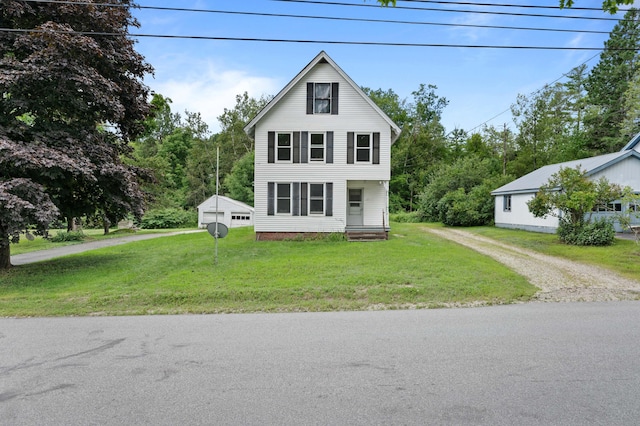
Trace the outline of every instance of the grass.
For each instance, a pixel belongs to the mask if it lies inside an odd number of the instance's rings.
[[[582,246],[573,246],[562,243],[555,234],[547,234],[491,227],[474,227],[467,230],[484,236],[549,255],[561,257],[580,262],[596,265],[610,270],[632,279],[640,280],[640,246],[633,241],[629,240],[616,239],[613,245],[604,247]]]
[[[36,264],[25,265],[0,273],[0,316],[121,315],[191,313],[317,311],[438,307],[479,302],[486,304],[499,304],[527,300],[537,291],[526,280],[493,260],[419,230],[420,224],[393,224],[392,236],[387,242],[353,243],[328,239],[315,241],[256,242],[251,228],[233,229],[226,238],[219,240],[218,264],[214,264],[214,241],[207,233],[187,234],[131,243],[70,256]]]
[[[84,241],[77,241],[55,242],[40,237],[36,237],[30,242],[23,234],[18,244],[11,244],[11,254],[14,255],[69,245],[80,244],[83,242],[114,238],[135,234],[149,234],[164,233],[187,230],[189,229],[144,229],[135,231],[127,229],[115,230],[104,236],[102,229],[87,229],[82,231],[85,236]],[[49,231],[50,236],[54,236],[59,232],[65,232],[65,230],[54,230]]]

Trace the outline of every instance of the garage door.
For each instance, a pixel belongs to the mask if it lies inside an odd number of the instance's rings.
[[[203,215],[203,224],[213,223],[217,221],[219,223],[223,223],[224,217],[224,213],[222,212],[218,212],[216,216],[216,212],[212,212],[204,212]],[[216,220],[216,217],[217,217],[218,220]]]

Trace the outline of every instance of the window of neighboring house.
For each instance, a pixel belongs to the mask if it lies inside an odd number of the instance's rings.
[[[320,134],[312,133],[310,136],[310,161],[324,161],[324,134]]]
[[[292,158],[292,152],[291,134],[287,133],[278,133],[277,138],[277,160],[283,162],[291,162]]]
[[[356,134],[356,162],[371,162],[371,134]]]
[[[291,214],[291,184],[287,183],[278,183],[276,186],[276,212],[283,214]]]
[[[594,206],[593,211],[598,212],[621,212],[622,210],[622,204],[620,203],[608,203],[606,206],[601,204]]]
[[[331,83],[314,83],[314,114],[331,114]]]
[[[628,206],[628,210],[632,212],[640,212],[640,205],[634,203],[630,203]]]
[[[507,212],[510,212],[512,208],[512,196],[510,195],[504,195],[503,198],[503,210]]]
[[[309,214],[324,214],[324,184],[309,183]]]

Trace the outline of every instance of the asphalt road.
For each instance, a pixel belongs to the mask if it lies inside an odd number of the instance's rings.
[[[186,316],[0,319],[0,424],[5,425],[289,425],[422,425],[426,424],[537,425],[627,425],[640,423],[640,302],[611,302],[607,303],[540,303],[482,308],[404,311]]]

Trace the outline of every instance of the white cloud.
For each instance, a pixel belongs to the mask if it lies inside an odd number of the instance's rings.
[[[153,91],[171,99],[173,112],[177,112],[184,116],[184,111],[199,112],[213,133],[219,132],[220,128],[217,117],[221,115],[225,108],[229,109],[235,107],[235,96],[248,91],[249,96],[257,98],[263,95],[274,95],[279,89],[279,83],[274,79],[257,75],[252,75],[249,71],[241,70],[222,70],[210,63],[202,63],[181,72],[167,72],[167,77],[164,79],[162,70],[156,69],[156,79],[146,82]]]

